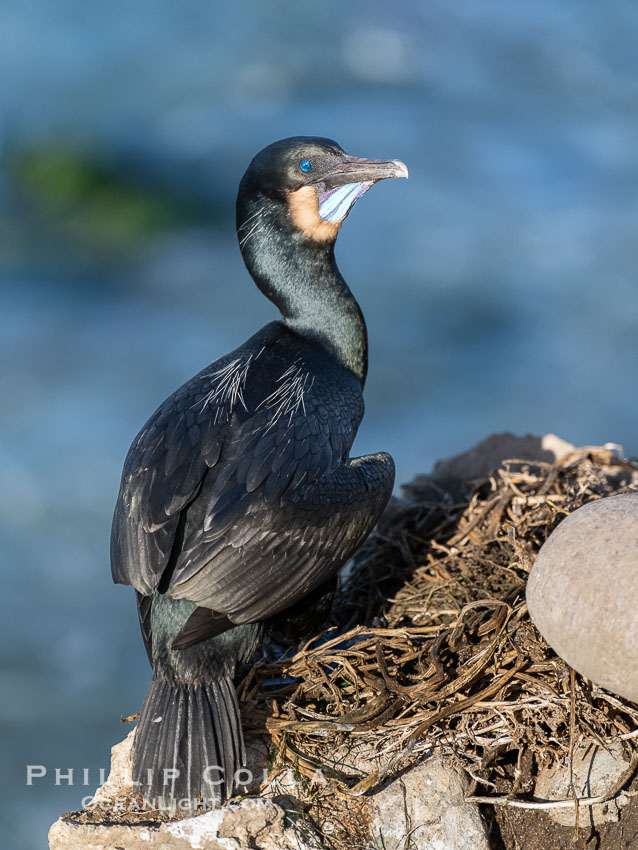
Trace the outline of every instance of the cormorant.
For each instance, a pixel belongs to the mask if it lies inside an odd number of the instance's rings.
[[[395,467],[387,452],[353,458],[348,455],[364,412],[362,393],[367,371],[367,330],[360,308],[337,267],[333,249],[339,229],[356,200],[378,180],[409,175],[403,162],[352,158],[332,139],[296,137],[274,142],[254,157],[241,181],[237,201],[237,232],[244,263],[259,288],[278,308],[282,316],[187,382],[161,405],[137,435],[126,457],[112,526],[111,555],[113,580],[135,587],[142,634],[153,671],[134,739],[132,775],[147,799],[160,799],[164,805],[196,806],[200,797],[213,806],[232,794],[234,776],[245,760],[245,751],[233,678],[237,662],[248,660],[269,627],[298,627],[329,606],[336,574],[373,529],[391,494]]]

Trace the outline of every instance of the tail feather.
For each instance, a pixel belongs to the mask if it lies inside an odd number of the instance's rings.
[[[175,807],[187,799],[192,808],[201,800],[216,806],[232,794],[234,774],[245,763],[245,752],[236,693],[230,677],[223,678],[200,685],[187,685],[155,678],[151,681],[145,698],[136,732],[133,753],[133,778],[146,799],[155,801],[161,806]]]
[[[234,757],[236,763],[241,765],[245,764],[246,756],[244,742],[240,724],[231,724],[231,731]],[[224,702],[228,705],[233,705],[239,716],[239,709],[236,692],[232,682],[228,679],[221,679],[218,686],[222,689]]]
[[[179,700],[179,696],[167,701],[162,708],[162,712],[154,717],[152,723],[158,727],[158,736],[157,759],[152,759],[157,766],[157,781],[153,789],[154,794],[161,794],[169,789],[168,785],[164,788],[164,780],[172,774],[164,774],[163,770],[174,767],[168,755],[173,739],[176,735],[174,716],[176,704]]]

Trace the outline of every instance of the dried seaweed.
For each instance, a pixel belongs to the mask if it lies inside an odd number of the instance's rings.
[[[376,531],[361,550],[339,592],[332,632],[319,635],[287,659],[253,665],[240,690],[249,727],[273,733],[282,756],[308,777],[320,766],[338,794],[361,795],[432,751],[452,757],[469,772],[483,799],[526,801],[534,791],[532,778],[540,767],[566,757],[580,739],[595,739],[603,746],[622,740],[634,764],[638,750],[638,707],[577,675],[546,645],[528,616],[524,595],[527,574],[542,543],[563,518],[587,502],[637,488],[638,470],[606,449],[589,448],[573,452],[557,463],[505,460],[489,479],[446,486],[422,476],[406,489],[411,501],[394,500]],[[376,756],[376,767],[367,769],[342,753],[362,745]]]

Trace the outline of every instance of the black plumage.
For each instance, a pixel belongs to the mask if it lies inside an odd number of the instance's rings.
[[[232,680],[237,662],[248,659],[269,627],[299,630],[316,612],[324,612],[338,571],[371,531],[390,496],[394,478],[393,460],[385,453],[350,459],[350,450],[364,411],[362,394],[367,368],[367,337],[362,312],[335,264],[334,244],[340,226],[357,197],[379,179],[408,175],[402,162],[354,159],[331,140],[300,137],[272,144],[254,158],[241,183],[237,203],[237,229],[243,258],[258,287],[278,306],[282,316],[190,380],[161,405],[134,440],[126,459],[113,522],[111,552],[113,579],[136,588],[140,623],[153,674],[135,737],[134,776],[147,796],[162,797],[165,804],[202,798],[213,805],[232,793],[233,777],[245,757],[237,702]]]

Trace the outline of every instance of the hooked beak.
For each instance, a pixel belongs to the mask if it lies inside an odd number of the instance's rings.
[[[340,161],[330,173],[322,176],[322,182],[327,183],[330,188],[348,183],[363,182],[374,183],[382,179],[408,177],[408,168],[401,160],[380,160],[361,158],[344,155]]]
[[[383,179],[408,177],[408,168],[401,160],[378,160],[361,158],[344,155],[329,174],[323,174],[315,184],[319,199],[319,215],[324,221],[341,222],[347,216],[355,202],[375,183]]]

